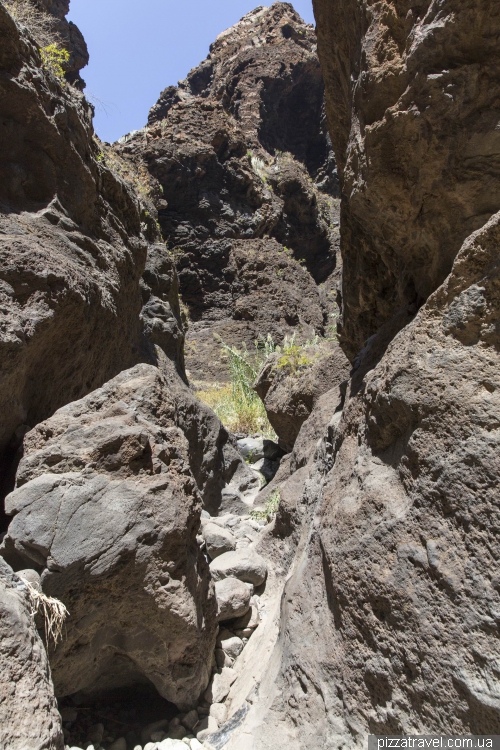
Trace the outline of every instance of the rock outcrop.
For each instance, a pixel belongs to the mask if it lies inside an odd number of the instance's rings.
[[[54,694],[49,665],[44,646],[37,632],[31,612],[32,604],[27,595],[26,586],[0,557],[0,746],[6,750],[64,750],[64,741],[61,722]]]
[[[195,380],[221,380],[227,377],[221,364],[216,334],[231,344],[252,346],[256,339],[269,333],[278,341],[296,329],[302,340],[322,332],[333,305],[338,278],[338,181],[323,111],[323,87],[313,28],[302,21],[290,4],[278,2],[267,8],[259,7],[218,37],[210,49],[210,55],[176,87],[168,87],[151,110],[147,127],[120,140],[118,152],[146,168],[162,187],[156,205],[163,235],[175,259],[183,301],[189,310],[190,322],[186,351],[188,371]]]
[[[58,697],[82,691],[89,693],[149,679],[164,697],[183,708],[192,704],[207,685],[215,639],[216,603],[208,567],[196,543],[202,499],[191,467],[190,446],[179,417],[179,398],[166,377],[157,368],[143,364],[124,372],[83,399],[64,407],[25,436],[24,456],[19,467],[16,490],[6,498],[6,511],[14,516],[2,546],[2,555],[18,569],[34,567],[40,572],[43,592],[61,600],[70,612],[63,641],[51,654],[52,675]]]
[[[316,411],[315,419],[309,423],[310,439],[303,436],[307,446],[302,449],[309,453],[311,439],[321,437],[323,430],[331,415],[327,417],[329,409],[325,400],[318,406],[319,399],[330,391],[333,402],[332,413],[343,404],[339,387],[348,378],[350,367],[347,358],[336,342],[322,342],[321,347],[317,345],[303,348],[294,347],[287,353],[277,353],[270,356],[261,370],[254,387],[265,406],[268,418],[278,437],[282,447],[288,452],[292,450],[303,425],[309,418],[312,412]],[[324,415],[326,423],[322,420],[320,415]],[[311,433],[313,421],[316,426]]]
[[[333,414],[313,458],[282,485],[282,495],[295,476],[298,485],[287,501],[293,523],[281,527],[298,545],[282,601],[280,637],[270,664],[271,676],[261,682],[259,697],[239,731],[252,735],[256,749],[280,742],[298,750],[307,735],[309,745],[320,748],[365,746],[367,734],[496,733],[499,725],[496,667],[499,657],[496,619],[500,604],[496,544],[498,538],[500,287],[499,269],[500,217],[498,210],[498,50],[494,42],[500,30],[500,11],[484,0],[407,3],[315,2],[320,56],[325,76],[330,128],[339,166],[342,189],[343,315],[340,341],[354,363],[342,413]],[[236,738],[226,747],[237,748]]]
[[[485,0],[447,0],[443,3],[426,0],[416,3],[393,0],[364,4],[355,0],[339,3],[314,0],[320,58],[326,86],[328,124],[342,179],[342,252],[344,266],[342,288],[343,312],[342,344],[352,360],[369,337],[401,309],[413,315],[434,290],[444,282],[465,239],[500,209],[499,172],[498,83],[500,8]]]
[[[0,109],[3,133],[0,143],[0,293],[3,319],[0,334],[0,455],[13,454],[25,431],[66,403],[81,397],[147,355],[139,315],[142,304],[139,281],[145,265],[148,246],[157,234],[153,221],[147,217],[132,189],[99,160],[99,150],[92,133],[92,109],[80,92],[43,69],[40,51],[0,4]]]
[[[258,478],[243,461],[226,430],[210,409],[199,403],[186,383],[183,349],[184,339],[175,266],[159,236],[154,208],[134,190],[142,176],[130,164],[124,165],[92,133],[92,109],[76,86],[60,78],[44,61],[36,35],[15,21],[0,2],[0,110],[5,133],[0,144],[0,289],[3,322],[0,332],[0,467],[1,531],[10,519],[3,515],[4,495],[11,522],[0,553],[18,570],[34,567],[42,577],[43,591],[59,598],[68,606],[67,636],[49,655],[58,696],[150,681],[161,694],[182,708],[194,703],[206,687],[211,673],[217,612],[214,588],[197,537],[202,506],[216,514],[228,485],[236,499],[257,492]],[[25,731],[13,713],[6,715],[5,736]],[[64,25],[67,3],[53,3],[46,9]],[[58,749],[60,725],[54,724],[53,747]]]

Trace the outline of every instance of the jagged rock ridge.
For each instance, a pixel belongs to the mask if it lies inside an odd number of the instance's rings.
[[[260,7],[245,16],[239,23],[221,34],[211,46],[209,56],[176,87],[167,87],[151,110],[147,128],[122,139],[118,147],[123,155],[145,165],[161,186],[162,194],[156,205],[163,235],[175,259],[183,301],[188,306],[191,322],[187,342],[187,367],[194,379],[224,379],[215,333],[231,344],[245,343],[251,348],[255,339],[270,332],[278,342],[294,330],[305,339],[322,332],[334,304],[339,271],[338,244],[338,187],[335,163],[323,113],[323,85],[313,28],[302,21],[290,4],[278,2],[268,8]]]

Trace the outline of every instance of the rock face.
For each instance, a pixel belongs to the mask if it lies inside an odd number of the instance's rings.
[[[89,63],[89,55],[86,43],[78,27],[71,21],[67,21],[66,17],[69,11],[70,0],[39,0],[41,6],[54,20],[52,24],[52,32],[55,33],[58,44],[70,52],[70,58],[66,67],[65,74],[66,80],[76,87],[81,89],[85,88],[85,83],[81,77],[79,72]]]
[[[148,247],[157,235],[153,220],[147,217],[132,189],[99,160],[99,149],[92,137],[92,108],[75,88],[61,82],[42,68],[40,53],[0,4],[0,34],[3,41],[0,52],[0,110],[4,132],[0,144],[0,288],[2,319],[0,334],[0,455],[14,452],[26,430],[55,411],[59,407],[90,392],[123,369],[153,356],[145,341],[139,315],[142,304],[139,281],[145,265]]]
[[[403,3],[315,2],[321,60],[324,68],[331,131],[340,168],[343,193],[343,345],[355,363],[342,414],[331,420],[312,464],[294,473],[309,472],[295,498],[294,517],[302,526],[297,552],[283,599],[275,693],[266,695],[266,719],[254,735],[256,748],[266,748],[285,737],[288,748],[302,748],[304,735],[315,748],[366,746],[366,734],[493,733],[500,727],[496,671],[499,655],[496,620],[500,604],[498,556],[492,552],[498,539],[500,288],[499,266],[500,224],[496,162],[498,134],[498,50],[493,42],[500,30],[500,11],[484,1]]]
[[[331,292],[336,285],[338,272],[338,187],[336,169],[323,114],[323,86],[313,27],[303,23],[290,4],[277,2],[268,8],[259,7],[217,38],[207,59],[176,87],[167,88],[151,111],[147,128],[120,140],[119,153],[146,166],[163,190],[157,204],[162,232],[176,260],[183,300],[188,307],[191,321],[188,337],[187,366],[194,379],[224,379],[215,333],[232,344],[252,346],[255,339],[270,332],[277,341],[295,329],[305,338],[322,331],[334,300]]]
[[[315,347],[306,348],[296,354],[297,363],[295,364],[292,356],[281,353],[273,354],[267,361],[260,372],[254,387],[265,406],[267,415],[279,439],[280,444],[288,453],[292,450],[303,424],[308,420],[320,397],[330,391],[336,403],[332,411],[341,404],[339,385],[348,378],[350,367],[345,355],[336,342],[330,342],[321,348]],[[329,420],[328,411],[323,402],[318,411]],[[316,427],[315,431],[321,437],[321,428]]]
[[[64,64],[64,76],[67,81],[79,89],[85,88],[85,83],[80,75],[80,70],[88,64],[89,56],[86,43],[78,27],[72,21],[68,22],[66,18],[69,11],[70,0],[7,0],[4,4],[18,22],[26,26],[31,36],[42,49],[54,44],[60,49],[66,50],[69,54],[69,59]]]
[[[352,359],[370,335],[402,308],[413,313],[444,281],[464,240],[500,209],[498,158],[500,135],[498,129],[498,74],[499,52],[496,40],[500,27],[500,9],[485,0],[445,0],[444,4],[428,0],[416,3],[387,0],[380,4],[349,0],[341,3],[313,0],[318,30],[318,49],[326,85],[328,123],[346,197],[342,212],[343,274],[342,295],[344,309],[342,343]]]
[[[49,666],[44,646],[36,630],[31,613],[31,606],[26,594],[26,588],[4,561],[0,558],[0,745],[5,750],[58,750],[65,749],[60,716],[54,695]]]
[[[189,443],[177,414],[179,405],[166,376],[150,365],[136,365],[85,398],[61,409],[26,436],[15,491],[6,499],[6,511],[14,515],[1,552],[17,568],[35,567],[41,573],[43,592],[64,602],[70,613],[66,636],[50,657],[57,696],[64,696],[81,690],[91,692],[149,679],[164,697],[182,707],[191,704],[208,684],[216,625],[216,603],[208,569],[196,541],[202,499],[191,467]]]

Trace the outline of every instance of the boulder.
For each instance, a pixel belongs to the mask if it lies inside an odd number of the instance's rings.
[[[46,651],[37,631],[31,614],[32,606],[26,587],[7,564],[0,557],[0,747],[4,750],[44,750],[64,750],[64,740],[60,715],[57,708]]]
[[[249,608],[250,604],[251,592],[244,582],[233,577],[228,577],[216,581],[215,586],[215,592],[217,603],[217,618],[220,623],[230,619],[244,615]]]
[[[500,609],[500,564],[494,549],[499,536],[500,314],[500,175],[491,154],[500,148],[497,127],[499,8],[481,0],[404,3],[314,0],[319,48],[325,79],[329,122],[343,184],[343,301],[341,343],[354,364],[341,417],[330,421],[312,463],[299,470],[308,473],[297,509],[301,524],[301,542],[282,597],[280,642],[272,657],[279,661],[271,710],[260,704],[265,714],[251,736],[254,748],[265,748],[287,728],[287,748],[298,750],[307,745],[323,750],[331,747],[333,735],[354,746],[366,745],[368,735],[495,733],[500,722],[496,672],[499,655],[495,619]],[[472,60],[481,60],[481,86]]]
[[[232,637],[221,640],[220,645],[222,649],[230,658],[235,659],[239,656],[242,651],[244,647],[243,641],[237,636],[233,635]]]
[[[264,439],[261,437],[248,437],[237,440],[238,449],[242,456],[250,463],[254,463],[265,457],[264,456]]]
[[[278,353],[273,354],[263,366],[254,385],[256,391],[263,402],[270,422],[279,438],[279,445],[288,452],[292,450],[303,424],[308,420],[318,401],[327,392],[331,393],[329,400],[321,403],[320,412],[328,422],[335,409],[341,407],[342,401],[340,386],[348,377],[350,365],[344,353],[335,341],[304,349],[304,359],[309,362],[300,366],[296,369],[283,362],[285,355]]]
[[[265,581],[267,573],[267,565],[264,559],[254,551],[250,549],[240,549],[235,551],[225,553],[214,560],[210,563],[210,570],[213,578],[216,582],[230,577],[259,586]]]
[[[0,116],[8,132],[0,147],[0,296],[3,318],[0,340],[0,476],[9,470],[1,464],[16,452],[26,431],[65,404],[85,395],[142,358],[150,359],[139,316],[142,304],[140,280],[149,246],[159,236],[152,217],[148,217],[132,189],[99,158],[99,149],[93,138],[92,107],[74,87],[60,83],[43,68],[39,50],[0,4],[0,38],[9,40],[0,53],[0,68],[3,82]]]
[[[236,546],[236,538],[226,529],[213,523],[204,523],[202,526],[202,534],[205,541],[208,554],[213,559],[226,552],[234,550]]]
[[[237,677],[237,673],[232,668],[223,668],[220,673],[215,673],[212,678],[204,694],[204,698],[209,704],[222,702],[228,694],[231,686]]]
[[[25,437],[25,455],[19,467],[17,487],[7,498],[6,511],[14,516],[2,546],[2,554],[21,569],[33,565],[41,574],[43,591],[62,600],[70,612],[64,639],[50,655],[53,678],[58,696],[106,689],[149,679],[164,697],[181,707],[189,707],[208,682],[216,628],[216,602],[208,568],[196,542],[202,501],[190,467],[189,442],[179,425],[178,403],[168,378],[151,365],[137,365],[80,401],[67,405]]]

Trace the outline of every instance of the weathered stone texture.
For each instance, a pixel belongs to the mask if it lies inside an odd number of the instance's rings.
[[[17,429],[36,424],[60,406],[87,393],[138,359],[141,342],[139,279],[145,264],[148,243],[146,226],[141,224],[141,208],[132,191],[97,159],[97,148],[92,140],[91,109],[78,91],[68,85],[62,86],[52,75],[43,73],[39,53],[0,4],[0,32],[3,41],[0,51],[0,105],[3,133],[0,143],[0,293],[3,319],[0,334],[0,452],[11,441]]]
[[[238,24],[222,33],[212,45],[209,56],[176,87],[167,88],[151,111],[147,127],[120,140],[117,148],[120,154],[146,167],[161,186],[156,204],[162,232],[176,261],[182,296],[191,318],[186,351],[188,369],[193,380],[221,380],[226,378],[215,333],[231,344],[253,346],[254,340],[269,333],[278,341],[295,330],[303,340],[323,331],[328,313],[332,308],[338,277],[338,185],[335,165],[323,110],[323,87],[313,28],[302,21],[290,4],[278,2],[267,8],[260,7],[245,16]]]
[[[445,279],[464,240],[500,209],[500,132],[497,127],[500,111],[498,91],[500,8],[488,0],[407,1],[391,0],[376,2],[314,0],[318,39],[318,51],[326,83],[328,124],[342,179],[343,330],[342,342],[351,359],[370,336],[399,309],[409,307],[413,313]]]
[[[311,429],[313,422],[309,424],[310,437],[304,439],[307,444],[303,446],[302,452],[309,453],[311,449],[311,441],[317,433],[317,439],[322,436],[322,426],[326,426],[334,411],[341,406],[342,400],[339,386],[348,378],[350,367],[347,358],[336,342],[332,341],[304,348],[296,353],[297,365],[294,364],[293,354],[277,353],[268,358],[259,374],[254,387],[264,404],[268,418],[276,433],[283,448],[290,452],[293,448],[302,427],[309,419],[316,407],[321,396],[331,391],[331,398],[327,405],[324,400],[321,407],[323,418],[316,416],[314,429]],[[330,402],[332,407],[331,414],[327,414]]]
[[[65,637],[50,656],[57,696],[83,691],[91,692],[149,679],[163,696],[182,707],[192,704],[208,683],[216,626],[216,601],[207,566],[196,542],[202,500],[191,467],[189,443],[178,416],[180,398],[165,375],[151,365],[136,365],[85,398],[61,409],[26,436],[15,491],[6,498],[6,511],[14,516],[2,546],[2,554],[17,568],[35,567],[41,574],[43,591],[62,600],[70,611]]]
[[[329,422],[309,475],[287,505],[292,523],[283,523],[283,534],[303,524],[297,554],[283,599],[277,687],[261,729],[255,732],[255,747],[265,748],[285,732],[288,747],[302,748],[304,735],[314,747],[365,746],[367,734],[497,733],[499,726],[497,618],[500,605],[498,588],[499,478],[500,222],[497,199],[498,45],[500,11],[489,2],[330,2],[314,0],[332,135],[340,168],[343,193],[343,321],[341,342],[354,362],[343,411]]]
[[[26,587],[0,557],[0,746],[6,750],[63,750],[64,744],[61,721],[54,694],[49,665],[44,646],[37,632],[31,613],[31,605],[26,594]]]

